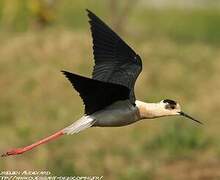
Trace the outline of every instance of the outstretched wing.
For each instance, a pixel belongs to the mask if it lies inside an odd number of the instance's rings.
[[[62,71],[63,73],[69,80],[73,86],[79,93],[84,103],[85,107],[85,114],[89,115],[95,112],[104,108],[109,105],[110,105],[116,101],[128,99],[130,91],[127,87],[120,85],[106,82],[102,82],[98,80],[88,78],[78,75],[66,71]]]
[[[116,84],[122,85],[130,89],[130,94],[129,96],[130,102],[134,104],[135,102],[134,88],[135,82],[142,69],[142,64],[140,56],[133,51],[116,33],[112,30],[99,18],[93,13],[88,10],[89,21],[91,28],[92,35],[93,39],[93,53],[95,61],[95,65],[93,71],[93,79]]]

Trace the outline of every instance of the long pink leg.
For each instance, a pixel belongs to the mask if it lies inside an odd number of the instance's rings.
[[[21,154],[34,148],[42,144],[46,143],[59,137],[63,135],[64,135],[64,134],[63,130],[61,130],[55,133],[50,136],[47,137],[32,144],[28,146],[21,148],[13,149],[1,155],[3,157],[12,155],[16,155]]]

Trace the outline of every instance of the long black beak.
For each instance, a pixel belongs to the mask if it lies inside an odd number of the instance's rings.
[[[203,123],[197,120],[192,117],[181,111],[182,112],[179,112],[180,115],[190,119],[198,123],[203,124]]]

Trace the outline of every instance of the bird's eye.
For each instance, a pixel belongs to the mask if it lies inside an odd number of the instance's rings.
[[[172,104],[166,103],[165,107],[166,109],[170,109],[174,110],[176,107],[176,106]]]
[[[176,108],[176,105],[172,104],[170,104],[170,109],[172,109],[172,110]]]
[[[171,106],[171,109],[175,109],[175,107],[173,106]]]

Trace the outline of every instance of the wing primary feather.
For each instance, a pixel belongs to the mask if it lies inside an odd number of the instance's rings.
[[[93,53],[95,61],[95,65],[93,69],[93,79],[97,80],[116,84],[121,85],[127,87],[130,91],[129,99],[132,104],[136,103],[135,102],[134,88],[135,82],[142,69],[142,62],[140,56],[119,37],[113,30],[98,17],[94,13],[87,9],[86,9],[89,18],[89,22],[93,40]]]

